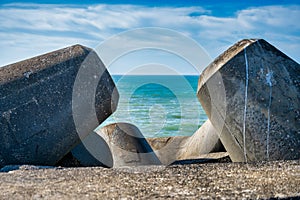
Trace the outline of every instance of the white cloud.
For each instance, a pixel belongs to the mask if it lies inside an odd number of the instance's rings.
[[[132,5],[51,5],[26,4],[11,4],[0,6],[0,46],[6,51],[0,55],[0,65],[6,64],[65,46],[78,43],[94,47],[100,42],[116,33],[134,28],[154,26],[169,28],[182,32],[191,37],[201,44],[214,57],[221,53],[228,47],[239,40],[245,38],[264,38],[298,61],[300,61],[300,25],[298,21],[300,18],[300,6],[277,6],[255,7],[237,11],[235,16],[225,17],[220,17],[212,16],[210,11],[200,7],[152,7]],[[190,15],[196,13],[198,15]]]
[[[261,7],[251,8],[239,11],[232,17],[219,17],[203,15],[197,18],[198,27],[198,40],[212,54],[213,58],[234,43],[244,38],[261,38],[265,39],[299,62],[300,60],[300,24],[297,22],[300,17],[300,6],[290,6],[286,7],[282,6],[267,6],[265,7]]]
[[[36,35],[25,33],[4,33],[0,32],[0,46],[3,48],[0,55],[0,66],[1,66],[28,58],[49,52],[57,49],[76,44],[78,43],[78,38],[66,37],[53,36],[41,35]],[[80,43],[91,47],[94,43],[94,41],[85,39],[81,39]]]

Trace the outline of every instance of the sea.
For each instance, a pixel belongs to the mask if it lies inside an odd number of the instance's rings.
[[[113,75],[112,77],[118,89],[119,95],[119,101],[117,109],[108,119],[101,124],[98,128],[102,127],[108,124],[119,122],[125,122],[133,124],[139,128],[145,138],[154,137],[185,136],[190,136],[208,119],[198,100],[196,94],[199,76],[185,75],[186,76],[172,75]]]

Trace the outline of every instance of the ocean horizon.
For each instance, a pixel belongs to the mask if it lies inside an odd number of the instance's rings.
[[[199,75],[111,75],[118,89],[119,95],[119,103],[116,111],[97,128],[99,128],[112,123],[121,122],[125,122],[133,124],[139,128],[145,138],[154,137],[185,136],[190,136],[208,119],[198,100],[196,94],[198,83]]]

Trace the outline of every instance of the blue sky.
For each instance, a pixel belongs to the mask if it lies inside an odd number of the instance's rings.
[[[264,38],[296,61],[300,61],[300,6],[299,1],[216,1],[209,0],[199,1],[171,1],[157,2],[149,0],[138,2],[132,0],[122,1],[96,1],[92,0],[82,1],[68,1],[48,0],[15,2],[10,0],[2,0],[0,6],[0,44],[2,50],[0,56],[0,66],[15,62],[57,49],[78,43],[94,48],[100,43],[110,37],[121,32],[137,28],[150,27],[158,27],[171,29],[182,33],[198,42],[213,59],[237,41],[246,38]],[[173,67],[180,73],[191,74],[196,73],[185,61],[180,61],[172,55],[160,52],[150,52],[156,58],[155,62],[166,64]],[[141,62],[150,54],[148,50],[135,55],[123,56],[111,69],[113,73],[125,73],[130,69],[132,60],[137,59],[133,64],[137,65],[148,64]],[[188,47],[182,47],[189,51]]]

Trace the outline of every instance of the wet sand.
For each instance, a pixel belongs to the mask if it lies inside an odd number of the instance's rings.
[[[200,199],[222,198],[227,199],[237,198],[258,199],[275,198],[300,197],[300,160],[295,161],[286,161],[262,163],[251,164],[233,163],[203,163],[184,165],[174,165],[166,167],[160,166],[152,166],[131,168],[109,169],[99,167],[75,168],[64,168],[60,167],[48,169],[35,169],[35,167],[21,167],[21,169],[4,173],[0,173],[1,187],[0,199],[113,199],[151,199],[155,198],[172,199]]]

